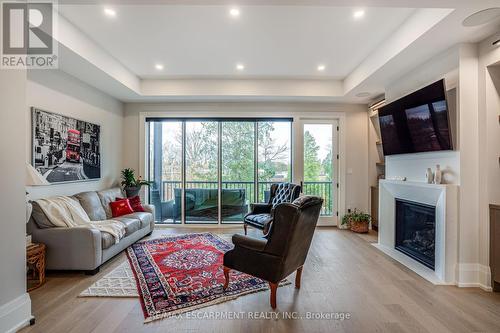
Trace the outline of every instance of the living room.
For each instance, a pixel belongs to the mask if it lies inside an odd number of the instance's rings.
[[[443,332],[500,331],[500,147],[500,4],[497,0],[459,1],[439,0],[301,1],[210,1],[44,2],[2,1],[1,129],[3,201],[1,243],[0,332],[57,332],[252,331]]]

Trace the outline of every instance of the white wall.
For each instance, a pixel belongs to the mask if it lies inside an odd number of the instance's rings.
[[[345,184],[345,208],[357,208],[368,211],[368,138],[367,105],[343,105],[324,103],[249,103],[162,103],[154,104],[130,103],[125,105],[125,114],[123,143],[128,148],[124,151],[123,166],[132,168],[140,171],[139,127],[144,125],[140,123],[139,116],[140,112],[183,113],[187,116],[195,116],[200,112],[227,113],[240,114],[244,116],[252,116],[252,113],[264,113],[270,117],[274,114],[278,116],[291,116],[298,113],[307,115],[322,112],[338,112],[345,113],[345,170],[344,174]]]
[[[1,165],[0,182],[2,186],[2,196],[0,202],[1,219],[0,248],[0,332],[10,332],[26,324],[31,319],[31,307],[30,296],[26,293],[25,250],[26,211],[25,200],[25,160],[24,149],[26,138],[24,127],[19,125],[25,123],[25,114],[26,72],[21,70],[0,70],[0,102],[1,106],[0,113],[1,117],[0,126],[0,151]]]
[[[101,125],[101,180],[78,182],[30,188],[30,199],[58,195],[69,195],[88,190],[97,190],[109,187],[118,181],[120,174],[123,150],[128,148],[122,144],[123,114],[123,104],[115,99],[58,70],[31,70],[28,74],[26,101],[27,106],[25,110],[26,116],[25,125],[27,136],[25,161],[31,162],[31,151],[32,147],[31,136],[31,110],[32,106],[48,111],[61,114]]]
[[[479,71],[478,75],[479,87],[479,131],[480,135],[479,154],[480,158],[479,171],[479,187],[480,191],[479,202],[479,241],[483,246],[479,246],[479,257],[481,266],[486,268],[489,264],[489,239],[490,235],[489,230],[489,204],[500,204],[500,125],[499,121],[500,109],[500,47],[491,45],[493,41],[498,40],[500,34],[497,34],[486,39],[480,43],[478,48],[479,56]],[[489,275],[483,273],[483,279],[489,280]]]

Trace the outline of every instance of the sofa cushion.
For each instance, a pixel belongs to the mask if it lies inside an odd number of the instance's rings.
[[[32,212],[31,217],[39,228],[43,229],[48,228],[50,228],[55,227],[54,226],[47,217],[43,211],[38,203],[34,201],[31,201],[32,207]]]
[[[75,195],[74,197],[79,201],[81,205],[92,221],[100,221],[106,219],[106,213],[101,203],[101,201],[98,195],[95,191],[91,191],[87,192],[83,192]]]
[[[139,219],[124,217],[126,216],[119,216],[121,217],[116,217],[112,219],[115,220],[122,222],[125,226],[126,228],[126,232],[125,236],[128,236],[133,233],[141,229],[141,222]]]
[[[99,191],[97,193],[100,199],[103,208],[106,214],[106,218],[108,219],[112,218],[112,213],[109,203],[115,201],[117,197],[122,197],[123,195],[121,190],[119,187],[115,187],[110,189]]]
[[[141,224],[141,229],[149,226],[153,220],[153,216],[151,213],[145,212],[133,212],[135,213],[124,215],[123,217],[127,218],[136,219],[140,220]]]
[[[101,232],[101,243],[102,249],[105,249],[109,248],[115,244],[115,240],[113,236],[109,233],[105,232]]]

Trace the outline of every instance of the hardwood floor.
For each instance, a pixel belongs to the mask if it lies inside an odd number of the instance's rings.
[[[476,288],[460,288],[449,286],[435,286],[374,248],[369,242],[373,238],[331,228],[318,228],[303,271],[300,291],[293,284],[277,289],[277,310],[279,318],[270,317],[269,291],[260,292],[192,312],[190,317],[165,319],[145,324],[138,298],[121,299],[115,298],[77,298],[78,294],[126,259],[124,252],[103,266],[100,273],[94,276],[86,276],[82,273],[48,273],[46,285],[30,293],[36,324],[21,331],[24,332],[168,332],[387,332],[500,332],[500,294],[486,292]],[[342,320],[314,319],[283,319],[282,312],[289,312],[295,315],[338,313],[348,314],[350,318]],[[207,229],[168,229],[157,229],[151,237],[158,237],[165,234],[207,231]],[[243,319],[224,319],[200,317],[221,315],[228,312],[245,314]],[[243,233],[243,228],[233,229],[209,229],[208,231],[219,234]],[[259,319],[248,319],[249,312]],[[252,235],[258,231],[249,230]],[[293,282],[294,275],[288,278]]]

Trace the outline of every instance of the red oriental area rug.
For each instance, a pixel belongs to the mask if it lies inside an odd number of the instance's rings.
[[[268,283],[262,280],[243,273],[232,270],[230,284],[225,293],[222,288],[225,280],[222,268],[223,254],[232,248],[232,244],[210,233],[196,233],[165,237],[136,243],[127,249],[128,258],[135,276],[146,323],[203,307],[227,301],[249,293],[268,289]]]

